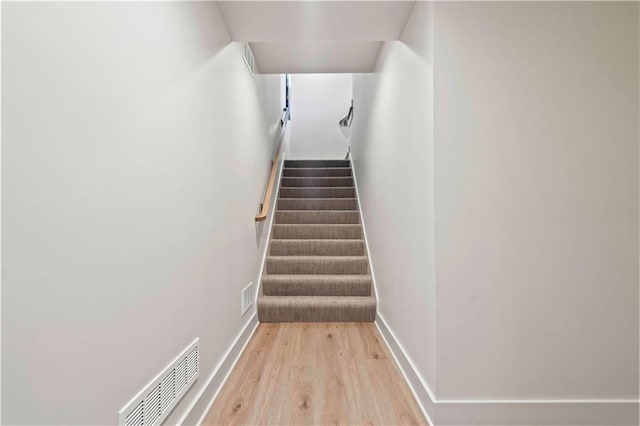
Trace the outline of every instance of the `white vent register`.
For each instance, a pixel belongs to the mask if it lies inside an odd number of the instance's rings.
[[[253,282],[250,282],[242,291],[241,314],[244,315],[253,303],[255,298]]]
[[[199,374],[199,338],[196,338],[174,361],[130,401],[118,413],[119,425],[130,426],[142,426],[159,425],[164,420],[186,392],[196,380]]]
[[[252,77],[254,76],[255,72],[255,61],[254,56],[250,47],[248,43],[245,41],[242,45],[242,56],[245,63]]]

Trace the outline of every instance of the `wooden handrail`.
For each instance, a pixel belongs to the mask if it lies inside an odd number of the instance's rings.
[[[283,133],[289,119],[289,112],[288,108],[284,108],[280,121],[281,130],[279,134],[278,140],[272,161],[271,170],[267,187],[261,208],[261,210],[255,217],[255,222],[264,221],[267,217],[276,177],[278,166],[278,159],[280,155],[280,150],[283,137]]]

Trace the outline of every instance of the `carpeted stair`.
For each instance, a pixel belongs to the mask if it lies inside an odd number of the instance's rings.
[[[258,317],[261,322],[370,322],[375,320],[376,307],[369,264],[359,214],[350,160],[286,160],[283,172],[258,303]]]

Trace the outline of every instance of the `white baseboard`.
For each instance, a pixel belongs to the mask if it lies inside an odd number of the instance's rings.
[[[376,317],[376,326],[387,345],[427,419],[433,425],[463,426],[470,425],[510,425],[514,426],[531,425],[568,425],[585,426],[590,425],[625,426],[638,425],[640,418],[640,401],[636,400],[615,399],[515,400],[438,400],[382,316],[378,313]]]
[[[371,257],[371,252],[369,248],[368,240],[367,235],[366,228],[363,215],[362,210],[355,169],[351,155],[350,149],[346,157],[350,161],[352,172],[352,176],[354,183],[354,188],[359,212],[360,222],[362,228],[366,251],[369,262],[370,268],[370,272],[372,279],[373,288],[376,304],[377,309],[379,309],[379,301],[378,297],[377,284],[373,265],[373,261]]]
[[[435,410],[435,399],[428,385],[415,367],[398,340],[381,315],[377,311],[375,323],[383,339],[390,351],[405,380],[413,394],[425,417],[432,426],[436,424],[434,420]]]
[[[459,402],[437,402],[436,407],[436,415],[437,425],[531,425],[584,426],[588,425],[615,426],[629,426],[638,425],[638,402],[619,402],[603,400],[592,400],[582,402],[560,401],[529,401],[525,402],[507,401]]]
[[[239,359],[258,326],[257,314],[254,312],[252,316],[241,331],[227,351],[209,378],[178,423],[180,425],[200,425],[213,404],[214,401]]]

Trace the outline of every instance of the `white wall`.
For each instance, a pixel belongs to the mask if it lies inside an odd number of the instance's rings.
[[[378,309],[435,395],[437,424],[487,424],[598,422],[625,424],[637,415],[637,407],[602,404],[508,404],[509,400],[638,399],[638,114],[638,3],[435,2],[430,26],[430,5],[418,1],[400,43],[386,42],[374,74],[354,76],[355,113],[352,151],[380,300]],[[595,416],[585,421],[587,409]]]
[[[351,140],[353,160],[379,298],[378,312],[393,330],[429,383],[435,383],[435,310],[433,148],[433,64],[431,45],[431,3],[418,2],[413,11],[400,41],[385,43],[379,57],[375,74],[354,74],[354,117]]]
[[[344,158],[348,150],[349,142],[340,129],[338,121],[346,115],[350,106],[352,94],[352,74],[293,74],[290,81],[291,89],[290,97],[291,113],[291,139],[287,158],[300,159],[339,159]]]
[[[638,116],[638,3],[435,3],[435,169],[438,398],[549,398],[638,398]]]
[[[3,272],[2,305],[2,422],[6,424],[114,424],[118,410],[197,336],[201,338],[201,377],[166,423],[176,423],[252,313],[240,316],[240,290],[258,276],[261,234],[253,222],[269,170],[274,126],[281,110],[281,76],[257,76],[253,81],[242,62],[240,45],[231,43],[215,3],[95,3],[7,3],[2,5],[2,160]]]

